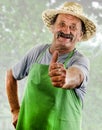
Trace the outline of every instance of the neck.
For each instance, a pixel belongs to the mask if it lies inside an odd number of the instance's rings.
[[[52,55],[54,52],[54,51],[58,51],[59,55],[63,55],[64,54],[69,53],[74,50],[74,48],[70,48],[63,46],[59,47],[61,46],[57,46],[53,43],[52,43],[49,49],[49,51]]]

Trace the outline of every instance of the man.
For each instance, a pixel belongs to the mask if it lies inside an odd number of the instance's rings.
[[[29,53],[27,53],[21,61],[11,69],[7,71],[6,82],[6,88],[12,114],[13,118],[13,124],[17,130],[81,130],[82,107],[83,103],[84,95],[86,91],[86,84],[88,80],[89,66],[89,60],[76,50],[75,47],[78,42],[87,40],[91,38],[95,34],[96,30],[94,23],[83,15],[82,8],[78,3],[70,2],[65,2],[60,8],[56,9],[50,9],[43,12],[42,17],[45,24],[51,31],[53,34],[53,39],[51,44],[46,44],[38,45],[32,49]],[[21,80],[23,78],[28,75],[28,79],[27,81],[26,88],[22,102],[20,107],[17,91],[17,80]]]

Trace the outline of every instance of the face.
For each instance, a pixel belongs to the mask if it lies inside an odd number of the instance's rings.
[[[53,48],[61,52],[62,50],[62,53],[70,51],[74,49],[75,48],[75,44],[79,41],[80,41],[83,35],[82,30],[81,24],[81,20],[74,16],[66,14],[59,14],[54,24],[55,25],[52,25],[51,29],[53,34],[54,34],[53,44]]]

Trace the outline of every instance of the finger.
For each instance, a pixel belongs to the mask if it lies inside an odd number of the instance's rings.
[[[14,123],[13,121],[13,125],[16,129],[17,122],[16,120]]]
[[[65,82],[65,76],[63,75],[61,76],[57,76],[51,77],[51,81],[54,82]]]
[[[53,70],[49,71],[49,75],[50,77],[59,76],[59,75],[62,76],[60,75],[65,76],[66,74],[66,70],[63,68],[60,68],[56,69],[51,69]]]
[[[54,63],[50,65],[50,69],[57,69],[64,68],[62,63]]]
[[[52,85],[56,87],[60,87],[58,88],[64,87],[62,86],[66,83],[64,82],[52,82]]]
[[[58,69],[54,69],[50,71],[49,74],[50,77],[55,76],[61,75],[61,71],[58,70]]]
[[[53,55],[52,53],[52,58],[50,64],[55,63],[57,62],[58,58],[58,51],[54,51]]]

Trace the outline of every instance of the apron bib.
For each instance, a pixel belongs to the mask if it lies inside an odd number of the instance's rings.
[[[54,87],[51,83],[50,78],[48,75],[48,70],[49,66],[47,65],[46,65],[35,63],[32,67],[29,73],[25,91],[23,99],[21,106],[18,120],[16,130],[81,130],[81,118],[82,112],[81,114],[82,108],[82,104],[80,99],[76,94],[74,90],[67,90],[59,88]]]

